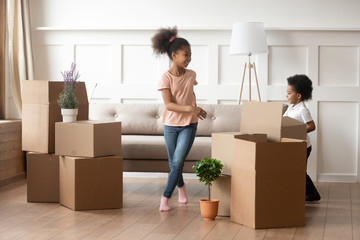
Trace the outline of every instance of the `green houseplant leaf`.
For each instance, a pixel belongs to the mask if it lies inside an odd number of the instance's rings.
[[[208,199],[210,202],[210,186],[212,186],[212,182],[220,176],[223,165],[220,160],[204,158],[199,161],[197,161],[193,167],[195,170],[196,176],[198,176],[200,182],[204,182],[208,187]]]
[[[68,71],[61,72],[62,75],[64,80],[64,87],[63,92],[59,95],[58,102],[58,103],[62,109],[74,109],[78,108],[79,101],[77,100],[76,95],[76,86],[77,82],[76,81],[80,76],[79,72],[75,73],[76,64],[72,63],[71,67],[72,68]]]

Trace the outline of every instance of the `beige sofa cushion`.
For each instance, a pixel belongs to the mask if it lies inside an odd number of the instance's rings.
[[[164,108],[164,105],[155,103],[151,104],[144,104],[136,103],[132,104],[110,103],[91,103],[89,110],[89,118],[92,120],[103,120],[122,121],[122,134],[141,135],[163,135],[163,129],[162,116]],[[240,130],[240,119],[241,105],[228,105],[206,104],[199,104],[199,106],[206,110],[208,114],[206,119],[199,121],[197,136],[211,136],[211,133],[218,132],[235,132]]]
[[[132,104],[110,103],[91,103],[89,109],[89,120],[101,120],[122,121],[122,134],[126,134],[157,135],[163,133],[162,114],[163,110],[163,106],[160,104],[138,104],[136,103]]]
[[[203,108],[207,113],[207,117],[203,120],[199,120],[199,123],[197,132],[197,136],[211,136],[212,133],[221,132],[236,132],[240,131],[240,121],[241,105],[229,105],[207,104],[199,104],[199,106]]]

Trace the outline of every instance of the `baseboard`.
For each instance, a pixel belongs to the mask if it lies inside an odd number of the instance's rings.
[[[127,177],[142,178],[168,178],[168,173],[163,173],[145,172],[124,172],[123,175],[123,177]],[[183,178],[186,179],[197,179],[196,175],[193,173],[183,173]]]
[[[320,182],[357,182],[357,175],[355,174],[319,174],[317,178],[317,181]]]
[[[0,179],[0,187],[4,186],[9,184],[20,180],[25,179],[25,172],[20,172],[22,173],[19,173],[11,177],[7,177],[7,178]]]

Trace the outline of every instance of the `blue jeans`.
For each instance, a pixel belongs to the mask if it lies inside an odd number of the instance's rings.
[[[184,186],[184,183],[182,173],[184,162],[191,148],[194,141],[198,123],[193,123],[187,126],[182,126],[178,127],[165,125],[164,128],[164,134],[168,157],[169,162],[170,172],[168,179],[167,185],[163,194],[163,197],[170,198],[176,186],[180,187],[179,188]]]

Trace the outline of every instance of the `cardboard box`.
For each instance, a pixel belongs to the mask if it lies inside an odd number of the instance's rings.
[[[255,133],[263,133],[267,135],[269,141],[275,141],[279,142],[283,138],[290,138],[306,140],[306,125],[303,123],[289,117],[283,117],[283,104],[275,102],[244,102],[242,109],[240,127],[240,131],[246,133],[250,134]]]
[[[234,154],[234,160],[232,164],[231,189],[231,198],[230,219],[235,222],[254,228],[297,227],[304,226],[305,222],[305,186],[306,164],[306,142],[294,139],[284,139],[280,142],[269,142],[263,143],[255,142],[239,139],[235,139]]]
[[[112,156],[97,158],[92,158],[70,157],[60,156],[60,203],[65,206],[73,210],[92,210],[101,209],[122,208],[123,204],[123,187],[122,158],[117,156]]]
[[[27,202],[59,202],[59,156],[52,154],[45,154],[29,152],[27,155]]]
[[[56,155],[69,156],[94,157],[117,155],[121,155],[121,122],[81,121],[73,123],[64,123],[62,122],[56,123],[55,149]]]
[[[217,199],[219,200],[218,213],[219,216],[230,216],[230,200],[231,192],[231,176],[221,175],[220,177],[213,182],[211,187],[210,189],[210,193],[211,199]]]
[[[62,121],[61,109],[57,102],[59,95],[63,90],[64,84],[63,82],[32,80],[24,80],[22,83],[22,150],[27,151],[31,151],[43,153],[55,153],[55,122],[59,122]],[[77,87],[76,95],[79,102],[79,109],[77,119],[80,120],[88,120],[88,102],[86,90],[84,82],[78,82]]]
[[[22,150],[21,145],[21,129],[22,127],[21,120],[0,120],[0,187],[16,181],[25,178],[25,154]]]
[[[233,155],[234,141],[235,138],[240,139],[246,139],[255,141],[260,142],[266,142],[267,140],[266,134],[246,134],[239,132],[224,132],[220,133],[212,133],[212,137],[211,158],[216,158],[214,159],[220,160],[223,165],[222,174],[225,175],[231,175],[231,167]]]

